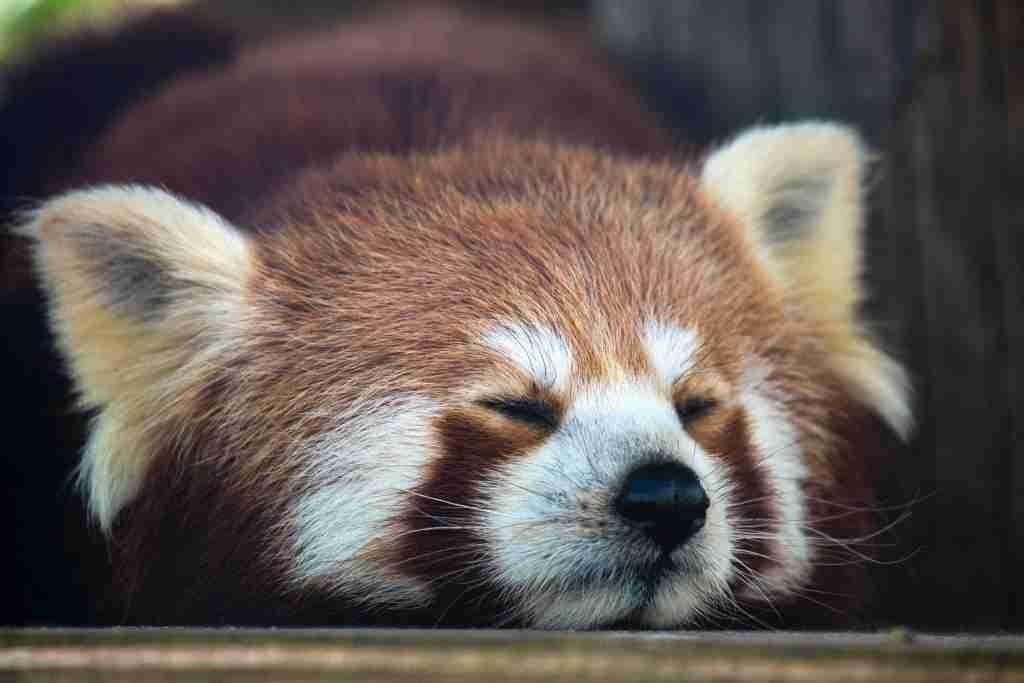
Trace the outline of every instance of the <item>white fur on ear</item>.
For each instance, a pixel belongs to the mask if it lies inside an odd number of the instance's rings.
[[[703,166],[702,187],[746,228],[763,263],[796,304],[823,325],[829,358],[835,370],[867,405],[871,406],[903,437],[912,429],[908,379],[902,367],[878,348],[859,319],[859,308],[865,294],[861,277],[864,221],[864,177],[869,154],[854,130],[837,124],[810,122],[751,129],[713,153]]]
[[[237,338],[251,262],[248,239],[212,212],[159,190],[135,186],[111,186],[69,193],[49,201],[31,215],[19,231],[34,241],[35,263],[49,301],[51,323],[74,378],[81,406],[99,411],[79,470],[93,516],[108,531],[120,509],[138,493],[152,452],[157,424],[180,413],[190,401],[203,376]]]

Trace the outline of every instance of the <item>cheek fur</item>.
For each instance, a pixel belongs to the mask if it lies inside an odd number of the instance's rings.
[[[482,514],[488,504],[482,493],[484,482],[496,475],[504,465],[540,446],[549,435],[545,432],[509,422],[480,409],[453,409],[438,417],[434,425],[440,447],[439,457],[428,468],[423,482],[411,492],[399,520],[403,532],[392,552],[401,570],[432,585],[438,603],[447,611],[443,617],[454,623],[468,623],[488,612],[506,612],[509,606],[498,604],[495,590],[487,591],[492,577],[488,567],[492,557],[479,530]],[[472,614],[460,612],[463,605],[470,605]]]
[[[753,577],[760,576],[778,562],[768,538],[777,532],[780,521],[774,498],[777,494],[769,483],[765,471],[766,464],[754,449],[747,417],[741,409],[734,408],[717,415],[713,415],[690,430],[692,436],[712,458],[724,464],[727,476],[733,488],[731,505],[727,513],[728,524],[732,527],[735,544],[733,561],[736,566],[734,582],[743,586]],[[715,491],[708,494],[715,500]]]
[[[420,483],[438,447],[430,427],[439,410],[431,400],[412,395],[381,402],[373,399],[354,400],[347,411],[337,416],[334,427],[308,440],[286,459],[293,464],[289,477],[295,490],[288,517],[291,541],[286,551],[293,583],[300,591],[313,586],[367,605],[387,606],[422,602],[425,591],[420,583],[398,574],[382,551],[402,529],[394,521],[395,510],[407,499],[407,493]]]

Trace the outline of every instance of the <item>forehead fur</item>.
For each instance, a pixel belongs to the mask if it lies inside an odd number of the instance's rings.
[[[559,333],[549,327],[530,325],[502,324],[489,331],[483,339],[484,344],[515,365],[532,379],[545,388],[554,389],[564,386],[568,381],[574,365],[573,353],[566,341]]]
[[[647,320],[633,326],[629,320],[622,320],[620,342],[610,347],[601,346],[602,338],[571,339],[553,327],[510,321],[501,322],[486,333],[480,341],[483,346],[494,351],[501,360],[510,363],[530,381],[544,389],[573,394],[579,387],[580,380],[608,382],[622,384],[642,379],[646,383],[663,389],[673,386],[699,364],[701,345],[697,330],[658,320]],[[577,355],[589,356],[590,366],[586,367],[575,359]],[[635,328],[635,338],[629,339],[629,327]]]
[[[280,228],[257,243],[257,274],[252,290],[262,310],[282,332],[304,331],[336,361],[341,348],[365,370],[401,364],[404,381],[427,387],[464,384],[468,373],[493,365],[493,354],[474,354],[467,349],[505,320],[532,324],[536,330],[556,329],[566,339],[582,372],[597,368],[609,352],[628,366],[644,362],[638,327],[645,320],[661,321],[683,328],[699,320],[703,343],[734,355],[758,339],[777,338],[783,315],[781,300],[734,226],[705,202],[692,175],[665,162],[612,162],[598,153],[543,144],[504,142],[468,146],[411,161],[382,157],[348,160],[332,170],[311,174],[275,201],[276,208],[256,220]],[[507,334],[491,340],[531,365],[531,348],[551,343],[550,334],[533,338],[525,347]],[[657,348],[686,347],[686,339],[652,327],[648,332]]]
[[[672,385],[696,365],[697,357],[700,346],[697,332],[693,328],[684,329],[674,325],[660,321],[647,321],[644,327],[644,340],[658,380],[665,385]]]

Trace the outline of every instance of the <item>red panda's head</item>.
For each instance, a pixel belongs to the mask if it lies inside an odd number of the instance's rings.
[[[653,626],[687,625],[765,603],[782,606],[809,587],[826,554],[822,523],[866,494],[862,456],[847,427],[858,406],[906,432],[910,420],[903,372],[871,342],[859,318],[864,151],[852,133],[834,125],[807,124],[752,130],[693,166],[616,160],[597,152],[524,142],[486,140],[420,157],[350,157],[305,176],[253,214],[246,233],[194,204],[150,188],[105,187],[66,194],[44,205],[28,224],[59,340],[85,406],[97,412],[80,471],[92,514],[113,540],[125,602],[138,620],[202,622],[249,614],[281,620],[325,608],[354,619],[535,625],[579,628],[625,622]]]

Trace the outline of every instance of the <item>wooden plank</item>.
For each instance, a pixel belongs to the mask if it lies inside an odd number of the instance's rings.
[[[362,680],[366,681],[507,680],[534,681],[574,680],[631,681],[689,680],[694,681],[919,681],[1024,681],[1024,638],[1004,637],[968,638],[916,635],[901,630],[883,634],[691,633],[557,633],[520,631],[139,629],[0,631],[0,680],[123,681],[201,680],[244,681]]]

